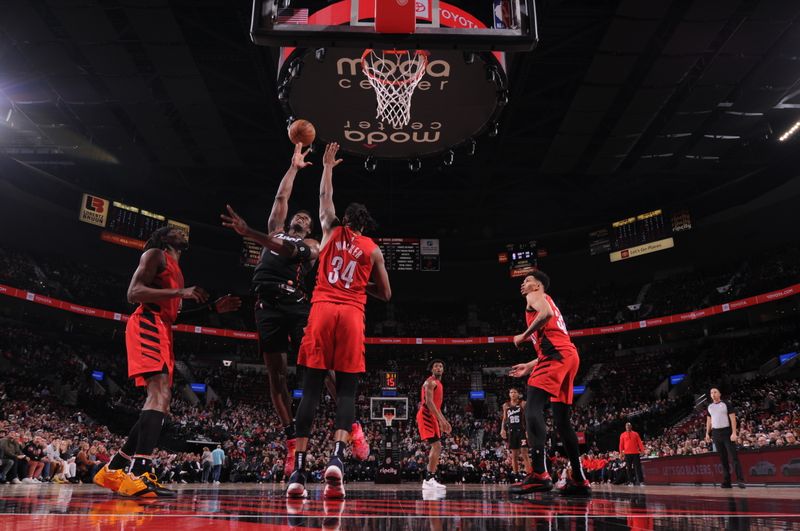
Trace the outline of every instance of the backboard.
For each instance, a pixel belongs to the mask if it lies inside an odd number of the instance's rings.
[[[371,48],[441,49],[477,51],[530,51],[535,47],[538,37],[534,0],[453,0],[449,3],[439,0],[342,0],[331,3],[326,0],[254,0],[251,24],[251,37],[256,44],[268,46],[310,46]],[[402,7],[413,2],[414,19],[412,32],[382,34],[380,20],[376,27],[376,9]],[[391,10],[385,17],[395,16]]]
[[[394,420],[400,421],[404,421],[408,420],[408,397],[370,397],[370,419],[374,421],[384,421],[384,410],[389,409],[394,409]]]
[[[530,51],[537,42],[535,7],[531,0],[422,0],[255,0],[251,32],[255,44],[279,46],[278,98],[289,122],[299,117],[314,123],[319,143],[338,142],[344,152],[365,157],[367,169],[375,169],[377,159],[406,159],[412,172],[421,167],[424,159],[440,155],[445,166],[451,164],[462,146],[468,155],[476,153],[476,137],[499,130],[500,114],[509,97],[507,67],[513,51]],[[388,29],[405,33],[384,32]]]

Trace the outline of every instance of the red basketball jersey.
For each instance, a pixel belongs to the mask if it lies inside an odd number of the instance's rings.
[[[363,310],[366,303],[366,286],[369,281],[373,266],[371,256],[378,245],[370,238],[356,233],[346,226],[339,226],[333,229],[330,239],[320,253],[317,280],[312,302],[328,302],[355,306]]]
[[[159,289],[182,289],[184,286],[184,279],[180,268],[176,260],[168,252],[163,252],[165,260],[165,267],[161,272],[157,274],[152,283],[151,287]],[[171,325],[177,318],[178,313],[181,307],[182,301],[181,297],[172,297],[153,303],[144,303],[139,305],[134,312],[134,314],[140,314],[148,312],[160,315],[165,324]]]
[[[544,327],[536,331],[531,338],[540,359],[544,359],[561,358],[578,354],[577,350],[571,340],[564,321],[560,311],[553,301],[550,296],[545,294],[545,298],[550,306],[553,313],[552,317],[548,320]],[[538,312],[526,308],[526,320],[528,327],[534,321]]]
[[[443,386],[441,381],[431,376],[426,379],[425,383],[429,381],[433,380],[436,384],[436,385],[433,391],[433,401],[437,408],[441,411],[441,409],[443,398]],[[421,387],[421,399],[420,401],[421,407],[424,407],[426,403],[426,395],[425,384]]]

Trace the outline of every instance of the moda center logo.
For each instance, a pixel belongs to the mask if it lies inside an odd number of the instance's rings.
[[[339,88],[350,89],[356,86],[366,91],[374,90],[363,73],[361,57],[342,57],[337,60],[336,66]],[[418,84],[415,90],[424,92],[430,90],[444,91],[448,84],[452,68],[450,62],[440,59],[429,61],[425,68],[425,77],[432,78],[429,80],[424,78]],[[384,77],[389,79],[397,72],[404,74],[409,74],[415,70],[417,62],[412,58],[402,61],[395,61],[388,57],[373,62],[374,68],[379,70]],[[352,78],[361,78],[355,86]]]
[[[343,133],[346,140],[355,143],[361,143],[368,147],[388,142],[395,144],[416,143],[438,143],[441,139],[442,122],[437,121],[427,122],[413,121],[403,128],[391,128],[380,120],[370,121],[365,120],[355,121],[349,120],[344,124]],[[369,81],[363,75],[361,57],[343,57],[336,61],[337,81],[340,88],[347,90],[357,87],[371,94],[374,90]],[[428,62],[425,68],[425,75],[430,79],[424,79],[418,83],[416,91],[427,92],[427,91],[444,92],[450,80],[451,64],[445,60],[439,59]],[[406,74],[411,73],[416,67],[416,62],[412,58],[402,61],[395,61],[387,56],[374,64],[386,78],[391,78],[395,73]]]

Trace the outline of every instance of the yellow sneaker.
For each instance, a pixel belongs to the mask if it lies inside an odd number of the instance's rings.
[[[116,470],[112,470],[108,468],[108,463],[96,473],[93,479],[93,483],[101,487],[110,489],[111,491],[116,492],[119,490],[121,484],[127,475],[124,470],[120,469]]]
[[[172,497],[176,495],[175,491],[166,488],[161,485],[153,474],[149,473],[145,473],[140,476],[136,477],[131,474],[127,474],[121,483],[117,492],[124,496],[147,498],[166,497]]]

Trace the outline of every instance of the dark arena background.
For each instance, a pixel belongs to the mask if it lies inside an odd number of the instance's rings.
[[[623,530],[800,529],[800,1],[780,0],[0,0],[0,529],[469,529]],[[311,152],[294,153],[286,128],[298,119],[310,120],[317,132]],[[378,224],[372,232],[353,221],[351,202],[364,204]],[[338,364],[363,358],[366,369],[348,393],[352,373]],[[299,446],[316,396],[320,399],[304,453]],[[377,244],[392,288],[389,293],[372,247],[359,228]],[[371,293],[362,319],[355,296]],[[322,330],[335,305],[344,317]],[[341,228],[331,225],[330,187]],[[321,383],[326,368],[337,369],[333,385]],[[325,303],[325,289],[350,303]],[[340,145],[335,157],[324,156],[328,143]],[[509,402],[512,387],[526,403]]]

